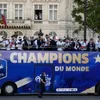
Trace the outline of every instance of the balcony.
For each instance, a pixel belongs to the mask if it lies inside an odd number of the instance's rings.
[[[23,19],[19,20],[15,19],[7,19],[7,23],[10,24],[29,24],[30,25],[31,24],[31,20],[29,19]]]
[[[13,20],[9,19],[8,18],[7,23],[24,23],[26,21],[24,20],[19,20],[11,19]]]
[[[5,24],[0,24],[0,28],[3,29],[30,29],[31,27],[31,20],[27,19],[26,21],[25,19],[21,20],[9,19],[7,19],[7,26],[3,25]]]
[[[43,22],[43,20],[34,20],[34,23],[37,24],[42,24]]]

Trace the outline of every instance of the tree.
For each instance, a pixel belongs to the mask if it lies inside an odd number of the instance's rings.
[[[87,0],[87,15],[86,20],[87,20],[86,24],[88,29],[92,31],[94,33],[100,33],[100,0]],[[84,8],[85,4],[84,6],[85,2],[84,4],[85,0],[74,0],[74,4],[75,4],[73,7],[72,16],[75,20],[75,21],[79,23],[79,28],[77,30],[79,31],[84,28],[84,10],[85,12]]]

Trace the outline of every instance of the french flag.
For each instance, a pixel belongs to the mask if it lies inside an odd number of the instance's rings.
[[[2,22],[6,27],[7,25],[6,18],[5,17],[3,13],[4,12],[1,13],[2,18]]]

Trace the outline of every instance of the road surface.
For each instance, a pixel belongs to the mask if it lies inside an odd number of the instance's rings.
[[[44,96],[43,98],[39,98],[36,96],[0,96],[0,100],[100,100],[100,96]]]

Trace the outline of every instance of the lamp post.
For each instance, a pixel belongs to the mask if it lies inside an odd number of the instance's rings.
[[[84,0],[84,39],[86,39],[87,31],[87,0]]]
[[[69,39],[69,34],[68,33],[69,31],[67,29],[67,39]]]

